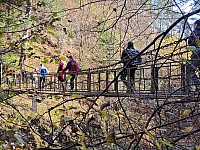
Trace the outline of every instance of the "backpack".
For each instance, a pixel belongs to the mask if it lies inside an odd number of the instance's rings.
[[[60,65],[58,69],[58,80],[62,82],[65,80],[65,73],[61,72],[66,68],[66,66],[64,62],[60,62]]]
[[[71,64],[71,66],[70,71],[73,72],[81,72],[81,69],[76,61],[72,61]]]
[[[58,76],[58,80],[62,82],[65,80],[65,74],[60,71]]]
[[[47,72],[46,68],[42,68],[41,71],[41,76],[45,78],[47,73]]]
[[[62,71],[66,68],[66,66],[63,62],[61,63],[60,64],[59,69],[57,70]]]
[[[199,26],[197,30],[196,28],[193,32],[192,30],[193,33],[189,36],[188,41],[188,45],[191,46],[200,47],[200,28]]]
[[[129,61],[135,57],[141,52],[132,48],[128,49],[129,48],[125,49],[125,51],[127,54],[127,58],[124,58],[128,61]],[[132,61],[130,65],[142,64],[140,63],[142,63],[142,59],[140,55],[139,57],[138,57]]]

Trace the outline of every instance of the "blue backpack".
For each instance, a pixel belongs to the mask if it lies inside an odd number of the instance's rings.
[[[47,72],[46,68],[42,68],[41,71],[41,76],[45,78],[47,73]]]

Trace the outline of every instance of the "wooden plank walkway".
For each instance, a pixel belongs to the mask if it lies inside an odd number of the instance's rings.
[[[167,94],[163,93],[157,94],[139,94],[127,93],[123,92],[125,93],[107,92],[104,93],[100,92],[51,92],[41,91],[37,91],[36,94],[43,94],[56,95],[71,96],[73,94],[83,95],[85,97],[101,96],[110,97],[128,97],[144,99],[180,99],[187,98],[191,99],[198,98],[200,100],[199,94],[198,93],[188,94]],[[36,92],[31,91],[28,93],[32,94]]]
[[[63,91],[58,91],[52,92],[54,91],[35,90],[30,89],[26,90],[14,89],[16,90],[5,89],[3,90],[7,93],[11,92],[13,93],[20,94],[24,93],[34,95],[40,95],[63,96],[71,96],[74,94],[79,95],[85,97],[96,97],[100,96],[111,97],[127,97],[139,99],[144,99],[148,100],[152,99],[156,99],[160,100],[165,99],[181,99],[200,100],[200,92],[192,92],[189,94],[184,93],[180,94],[173,94],[159,93],[155,94],[149,93],[139,93],[133,94],[135,93],[117,92],[119,93],[113,92],[92,92],[76,91],[72,92],[68,91],[62,92]]]

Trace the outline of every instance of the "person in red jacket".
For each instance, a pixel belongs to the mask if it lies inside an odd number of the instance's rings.
[[[63,59],[59,58],[59,62],[57,71],[58,77],[58,81],[61,81],[57,83],[61,83],[61,85],[64,92],[65,90],[65,82],[64,84],[65,80],[65,73],[62,71],[65,69],[66,65],[62,60]]]
[[[70,82],[71,91],[74,91],[74,80],[76,76],[79,69],[78,63],[73,59],[72,55],[67,55],[68,61],[67,65],[65,69],[62,71],[64,72],[68,70],[68,74],[70,74],[71,75]]]

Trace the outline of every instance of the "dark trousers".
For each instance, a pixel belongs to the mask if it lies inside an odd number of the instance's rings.
[[[40,77],[39,85],[39,89],[40,89],[44,88],[45,84],[45,77]]]
[[[74,84],[75,74],[71,74],[71,76],[72,76],[70,80],[70,84],[71,90],[74,90]]]
[[[191,60],[188,61],[186,65],[186,85],[187,85],[191,84],[191,80],[196,86],[199,86],[200,84],[200,80],[196,73],[196,69],[197,71],[200,67],[200,48],[195,48],[197,49],[193,51],[191,56]]]
[[[32,85],[35,85],[36,79],[34,76],[32,79]]]
[[[187,62],[186,67],[186,77],[187,75],[186,79],[187,85],[191,83],[192,80],[193,84],[200,85],[200,81],[198,76],[197,75],[195,71],[199,68],[200,68],[200,60],[196,59],[197,60],[191,60]]]
[[[137,68],[135,67],[137,66],[133,67],[132,67],[124,70],[121,75],[121,79],[126,86],[127,88],[127,90],[131,90],[133,92],[135,89],[134,83],[135,79],[135,72]],[[128,81],[127,77],[128,79],[128,69],[130,69],[130,81]]]
[[[66,79],[62,79],[59,75],[58,77],[58,81],[59,89],[63,88],[62,89],[64,92],[66,90],[67,80]]]

